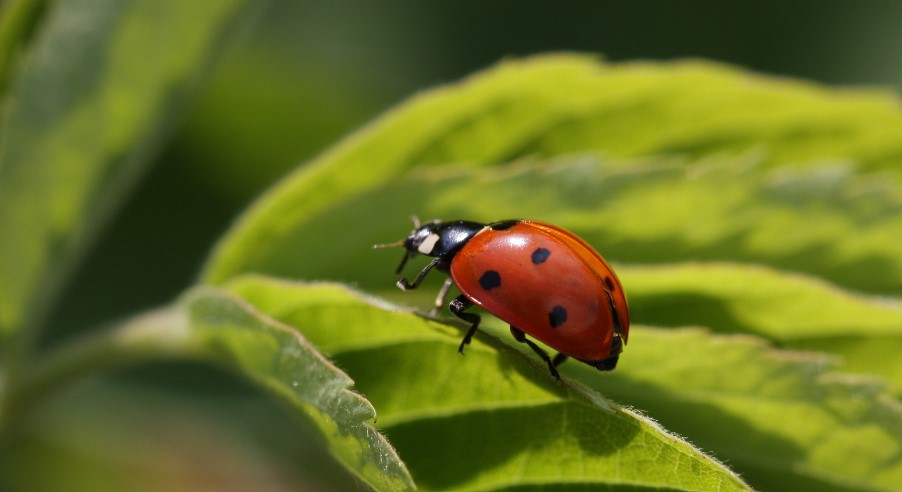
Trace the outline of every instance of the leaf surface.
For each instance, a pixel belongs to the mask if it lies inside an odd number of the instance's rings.
[[[613,402],[579,384],[554,384],[544,365],[489,334],[481,334],[462,357],[456,350],[463,332],[373,300],[368,301],[336,284],[299,284],[254,277],[235,280],[229,287],[270,316],[296,327],[354,377],[358,388],[379,410],[379,425],[390,437],[422,490],[504,490],[515,487],[538,486],[557,488],[573,485],[689,490],[746,490],[742,482],[729,470],[637,412]]]
[[[902,303],[886,299],[869,297],[836,288],[820,280],[800,275],[789,274],[758,266],[709,263],[694,263],[646,267],[626,267],[619,270],[620,276],[630,294],[631,315],[645,322],[661,326],[701,325],[725,332],[756,334],[767,338],[782,347],[800,350],[825,352],[837,356],[843,371],[879,375],[891,383],[897,396],[902,392],[902,361],[897,355],[902,352]]]
[[[366,398],[350,390],[353,380],[326,359],[295,330],[268,319],[229,296],[201,291],[187,300],[192,342],[205,358],[247,377],[288,402],[313,421],[325,437],[328,449],[347,469],[378,490],[413,490],[413,484],[405,466],[386,439],[370,423],[376,416],[376,411]]]
[[[666,433],[613,401],[629,402],[707,450],[714,450],[761,490],[892,490],[902,477],[902,409],[875,381],[850,377],[831,371],[833,363],[824,356],[775,350],[757,338],[735,335],[714,335],[702,329],[661,330],[638,325],[616,371],[605,373],[572,361],[561,367],[565,373],[597,390],[597,394],[572,381],[560,388],[552,384],[542,363],[509,336],[505,327],[490,317],[462,358],[455,350],[464,331],[426,321],[381,304],[382,311],[334,285],[317,287],[255,277],[235,280],[229,287],[270,315],[299,329],[356,379],[360,390],[380,409],[379,421],[422,488],[488,490],[527,485],[561,486],[568,483],[714,489],[716,470],[684,449],[672,462]]]
[[[779,188],[780,180],[804,181],[814,176],[811,193],[830,196],[831,187],[846,177],[876,176],[839,194],[882,193],[897,197],[889,208],[897,211],[902,161],[902,112],[898,100],[890,94],[832,90],[793,81],[744,75],[730,68],[701,62],[604,64],[587,57],[562,55],[505,63],[460,83],[421,94],[350,138],[283,181],[256,203],[221,242],[205,268],[205,280],[219,283],[240,272],[295,273],[285,255],[318,231],[314,223],[351,197],[363,197],[418,168],[452,164],[462,170],[490,166],[503,166],[526,158],[556,158],[569,155],[622,156],[670,155],[684,158],[752,156],[761,172],[774,170],[771,197],[784,205]],[[504,209],[481,208],[477,218],[495,220],[513,207],[515,216],[526,216],[519,204],[536,207],[550,186],[535,186],[512,196],[483,188],[484,183],[471,183],[472,191],[439,208],[431,197],[439,185],[426,182],[421,193],[393,197],[403,215],[463,212],[472,195],[503,196],[509,203]],[[673,227],[695,225],[674,214],[668,229],[658,230],[671,212],[716,212],[712,207],[700,208],[694,203],[683,205],[661,191],[671,181],[649,191],[635,189],[646,210],[655,205],[654,224],[632,223],[633,228],[665,242]],[[844,285],[872,292],[902,292],[902,274],[894,264],[886,275],[878,257],[864,264],[867,273],[856,274],[855,267],[846,267],[836,276]],[[329,235],[315,236],[323,251],[346,251],[354,242],[335,243],[344,234],[376,230],[369,223],[380,216],[360,209],[338,217]],[[578,198],[599,198],[599,191],[587,187],[563,203],[543,200],[543,217],[572,204]],[[808,240],[822,242],[836,232],[831,228],[810,231]],[[608,165],[635,170],[638,161],[615,159]],[[660,256],[656,250],[638,250],[642,261],[650,254]],[[739,236],[745,221],[734,220]],[[742,167],[749,163],[743,159],[731,161]],[[810,271],[817,265],[805,265],[797,270]],[[807,254],[790,259],[804,263]],[[880,191],[879,182],[885,182],[888,190]],[[357,203],[375,211],[375,205]],[[692,181],[690,174],[677,182]]]
[[[368,245],[401,240],[411,229],[403,216],[490,221],[520,217],[542,219],[571,229],[599,249],[622,273],[629,297],[635,284],[636,331],[617,371],[601,375],[580,364],[568,364],[565,371],[610,398],[634,405],[730,463],[755,486],[769,490],[892,490],[901,478],[899,401],[888,396],[878,374],[898,389],[899,296],[902,291],[902,174],[902,115],[897,98],[885,94],[830,90],[798,82],[745,75],[721,66],[702,63],[605,65],[577,56],[557,56],[507,63],[462,82],[418,96],[324,154],[265,194],[222,240],[207,264],[203,280],[217,284],[249,271],[290,279],[332,279],[405,303],[428,307],[441,279],[433,274],[418,292],[400,293],[394,287],[392,270],[403,254],[398,250],[370,251]],[[435,390],[435,381],[444,381],[469,395],[492,394],[500,383],[465,368],[448,377],[449,366],[458,366],[452,337],[440,348],[423,329],[411,335],[417,344],[393,342],[397,321],[373,317],[362,334],[331,328],[335,319],[292,304],[291,285],[268,295],[255,280],[238,281],[239,292],[264,311],[294,326],[321,326],[329,333],[303,332],[357,378],[422,488],[476,488],[484,476],[492,487],[508,487],[496,477],[525,477],[531,487],[559,483],[530,457],[526,467],[513,449],[500,458],[468,448],[458,429],[514,422],[519,408],[541,413],[519,387],[511,415],[497,418],[498,406],[479,407],[472,418],[454,412],[462,404]],[[444,462],[476,456],[471,475],[455,475],[422,451],[427,430],[449,444]],[[556,467],[594,455],[584,448],[559,452]],[[834,356],[777,351],[750,333],[783,347],[826,351]],[[748,335],[731,337],[675,328],[688,325]],[[432,378],[422,391],[406,376],[419,370]],[[488,321],[486,329],[506,340],[505,329]],[[403,273],[409,279],[425,264],[422,258]],[[849,376],[831,371],[841,361],[841,370],[868,374]],[[504,363],[494,368],[510,380],[511,369]],[[422,414],[436,420],[435,429],[419,420]],[[341,327],[355,326],[351,309]],[[482,353],[477,343],[466,357]],[[542,413],[529,422],[551,419]],[[554,432],[541,433],[557,444]],[[570,414],[557,407],[550,414]]]
[[[607,259],[619,263],[665,263],[705,260],[757,263],[821,276],[840,285],[895,295],[902,287],[902,249],[896,239],[902,227],[902,190],[870,178],[857,177],[844,169],[798,171],[789,176],[779,171],[762,172],[753,161],[715,159],[688,163],[655,160],[643,161],[629,168],[590,157],[568,157],[550,161],[525,161],[501,168],[474,170],[449,166],[412,173],[365,193],[350,196],[293,230],[277,229],[280,217],[260,218],[277,232],[261,247],[271,255],[252,267],[272,275],[318,279],[325,278],[353,282],[372,290],[394,289],[389,277],[393,265],[374,267],[375,263],[395,263],[401,256],[397,250],[367,251],[368,245],[393,241],[406,236],[411,227],[403,220],[413,209],[425,218],[466,219],[488,222],[517,217],[538,218],[571,229],[594,245]]]
[[[628,401],[652,415],[666,427],[687,437],[703,449],[714,451],[758,490],[893,491],[902,483],[902,409],[897,400],[887,397],[878,381],[831,372],[832,361],[823,355],[777,351],[758,339],[742,335],[716,336],[699,329],[671,330],[637,330],[614,376],[606,379],[581,367],[574,367],[591,386],[620,401]]]

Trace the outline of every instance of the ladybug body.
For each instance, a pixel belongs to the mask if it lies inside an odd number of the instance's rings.
[[[512,333],[517,340],[527,344],[546,362],[553,377],[560,378],[555,367],[570,356],[601,370],[613,370],[627,340],[629,323],[626,299],[619,281],[609,265],[592,247],[572,233],[553,225],[529,220],[507,220],[486,225],[470,221],[432,222],[419,226],[401,243],[407,251],[398,269],[399,274],[409,258],[418,254],[435,257],[411,283],[401,277],[396,284],[403,290],[415,289],[432,268],[450,274],[436,301],[436,308],[441,307],[452,282],[462,293],[449,304],[453,313],[472,325],[460,346],[461,353],[478,328],[480,316],[465,311],[474,304],[510,324]],[[560,353],[553,359],[525,335],[532,336]]]

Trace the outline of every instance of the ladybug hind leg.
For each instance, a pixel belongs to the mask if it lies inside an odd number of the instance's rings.
[[[464,347],[470,343],[472,338],[477,330],[482,317],[474,313],[468,313],[463,311],[473,306],[473,302],[462,294],[450,302],[449,307],[451,312],[463,320],[471,324],[469,329],[459,347],[459,353],[464,354]]]
[[[552,360],[548,353],[532,341],[528,339],[523,331],[511,325],[510,328],[513,337],[519,342],[527,344],[541,359],[545,361],[553,378],[558,381],[560,381],[560,375],[555,367],[567,359],[566,355],[560,353]]]

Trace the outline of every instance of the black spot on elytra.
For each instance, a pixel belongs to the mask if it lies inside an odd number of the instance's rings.
[[[610,276],[605,276],[603,280],[605,286],[608,290],[612,292],[616,290],[615,287],[613,280]]]
[[[549,321],[552,328],[556,328],[560,326],[566,322],[568,315],[566,309],[561,306],[555,306],[549,313]]]
[[[534,251],[531,256],[532,263],[537,265],[542,263],[546,261],[549,257],[551,253],[548,249],[539,247]]]
[[[488,270],[480,277],[479,282],[482,287],[486,290],[490,290],[497,287],[501,286],[501,278],[500,274],[496,271],[492,270]]]

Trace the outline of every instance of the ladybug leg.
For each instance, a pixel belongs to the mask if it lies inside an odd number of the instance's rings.
[[[511,325],[510,328],[512,334],[517,341],[528,345],[541,359],[545,361],[553,378],[558,381],[560,381],[560,376],[555,366],[565,360],[567,356],[562,354],[558,354],[553,361],[545,351],[529,339],[527,339],[525,333],[517,328]]]
[[[438,265],[441,260],[442,259],[437,257],[430,262],[416,277],[412,283],[401,277],[397,280],[396,285],[402,290],[406,291],[416,289],[420,285],[427,274],[431,269]]]
[[[471,323],[471,326],[466,334],[459,347],[459,352],[463,355],[465,345],[470,344],[471,340],[478,328],[481,318],[480,316],[474,313],[469,313],[463,312],[474,304],[462,294],[451,301],[449,305],[450,311],[457,316],[465,321]]]
[[[440,309],[444,306],[445,298],[453,282],[449,276],[445,281],[437,296],[435,300],[434,308],[432,309],[430,314],[434,316],[438,313]]]
[[[562,353],[558,353],[553,359],[552,364],[556,367],[557,367],[568,359],[567,355]]]

